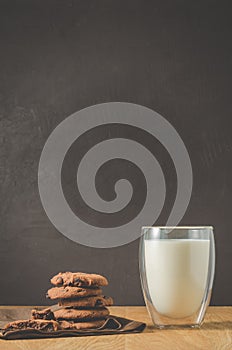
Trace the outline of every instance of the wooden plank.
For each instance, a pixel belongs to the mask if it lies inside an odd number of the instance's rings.
[[[78,337],[69,338],[47,339],[18,340],[10,341],[0,340],[0,349],[3,350],[41,350],[54,349],[59,350],[64,349],[75,350],[77,349],[84,350],[88,349],[101,350],[112,348],[119,350],[144,350],[142,349],[151,350],[155,349],[164,350],[196,350],[200,349],[219,350],[219,349],[228,350],[232,350],[232,307],[209,307],[206,316],[205,321],[201,329],[157,330],[152,324],[145,307],[115,307],[110,308],[111,314],[129,318],[147,323],[147,327],[143,333],[122,335]],[[1,306],[0,308],[16,308],[16,306]]]

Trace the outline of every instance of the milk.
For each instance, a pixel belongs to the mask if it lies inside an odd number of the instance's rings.
[[[175,318],[183,318],[191,315],[198,310],[201,304],[204,294],[206,286],[208,271],[210,244],[210,240],[186,239],[165,239],[157,240],[145,240],[145,262],[147,281],[149,291],[153,304],[158,312],[164,316]]]

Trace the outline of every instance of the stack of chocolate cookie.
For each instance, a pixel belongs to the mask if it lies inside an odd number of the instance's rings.
[[[61,323],[62,328],[74,328],[78,329],[97,328],[101,327],[109,314],[109,311],[106,306],[112,305],[113,301],[111,297],[107,297],[103,295],[101,287],[109,284],[106,278],[100,275],[77,272],[74,273],[70,272],[64,272],[56,275],[51,279],[51,283],[55,286],[47,291],[47,297],[51,299],[59,299],[58,304],[61,307],[54,312],[54,318]]]

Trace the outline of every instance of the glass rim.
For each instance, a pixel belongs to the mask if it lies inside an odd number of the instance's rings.
[[[162,229],[171,230],[178,229],[183,230],[181,229],[185,230],[187,229],[192,230],[209,229],[213,229],[213,226],[142,226],[142,230],[145,229]]]

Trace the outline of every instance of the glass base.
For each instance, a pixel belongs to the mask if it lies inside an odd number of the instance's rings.
[[[154,328],[161,330],[176,329],[200,329],[201,327],[201,325],[197,324],[188,324],[172,325],[163,325],[153,324]]]

